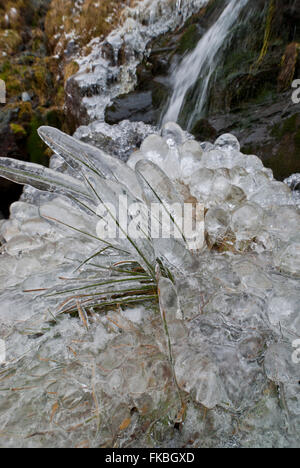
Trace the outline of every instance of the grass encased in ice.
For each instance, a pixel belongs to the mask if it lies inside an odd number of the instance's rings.
[[[138,166],[136,172],[121,161],[104,153],[103,151],[76,140],[54,128],[48,127],[41,127],[38,132],[46,144],[70,166],[72,175],[64,174],[38,165],[5,158],[0,159],[0,175],[19,184],[30,185],[41,191],[48,191],[69,199],[84,222],[85,229],[80,226],[72,225],[42,207],[40,211],[42,217],[65,228],[77,233],[91,242],[99,245],[88,258],[83,256],[82,261],[74,266],[74,275],[70,278],[63,278],[63,283],[43,293],[49,297],[58,297],[58,312],[78,312],[81,316],[92,307],[97,310],[120,305],[129,305],[133,303],[158,300],[157,283],[160,275],[173,279],[170,271],[164,264],[164,258],[156,252],[155,246],[149,234],[137,239],[133,238],[124,231],[117,216],[109,210],[112,204],[119,213],[119,195],[127,196],[128,203],[143,203],[145,207],[145,216],[149,216],[147,204],[155,199],[163,204],[168,201],[167,194],[156,193],[155,187],[151,186],[147,178],[147,167]],[[100,239],[96,233],[96,227],[101,217],[97,212],[98,205],[103,203],[118,230],[122,231],[124,239]],[[162,171],[152,163],[153,168],[160,177]],[[129,214],[128,222],[133,221]],[[157,276],[157,264],[160,271]],[[170,214],[171,222],[175,222]],[[171,181],[165,180],[172,186]]]

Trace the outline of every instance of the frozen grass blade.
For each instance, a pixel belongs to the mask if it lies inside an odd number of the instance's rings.
[[[91,196],[85,186],[78,180],[68,175],[60,173],[39,165],[16,160],[8,158],[0,158],[0,175],[5,178],[22,185],[30,185],[42,191],[46,191],[58,193],[65,196],[72,195],[83,197],[87,200],[91,199]]]
[[[142,193],[134,172],[130,167],[118,159],[108,155],[99,149],[82,142],[66,134],[55,128],[44,126],[39,128],[38,133],[43,140],[55,153],[59,155],[72,167],[76,169],[88,169],[98,175],[110,180],[117,181],[123,184],[125,183],[128,190],[142,200]]]
[[[183,210],[183,201],[179,194],[178,194],[171,181],[164,172],[157,165],[150,161],[142,160],[136,164],[136,169],[137,177],[142,187],[144,196],[149,207],[153,203],[158,203],[162,206],[169,217],[176,230],[176,232],[180,234],[184,242],[186,242],[182,229],[177,223],[174,217],[170,211],[169,206],[176,204],[180,205]],[[162,220],[158,219],[160,226]]]
[[[95,307],[99,309],[158,299],[155,272],[155,257],[153,241],[148,233],[148,207],[142,200],[142,186],[145,191],[145,185],[155,200],[164,203],[170,199],[178,201],[176,194],[170,192],[170,198],[163,191],[161,196],[142,173],[137,174],[124,163],[98,149],[79,141],[51,127],[40,127],[39,132],[41,137],[55,153],[61,156],[73,170],[82,172],[82,182],[73,177],[37,165],[4,158],[0,159],[0,174],[17,183],[28,184],[40,190],[53,192],[68,197],[82,215],[80,225],[74,225],[63,219],[59,219],[55,214],[56,205],[47,204],[42,206],[40,212],[41,216],[93,241],[101,242],[102,247],[78,264],[75,272],[83,270],[76,279],[69,278],[68,285],[57,286],[41,295],[45,297],[65,299],[59,308],[65,311],[77,311],[82,321],[86,325],[85,307]],[[120,195],[127,196],[128,203],[138,203],[145,207],[142,216],[147,222],[146,227],[141,227],[141,238],[135,239],[121,226],[118,215],[111,212],[109,204],[113,205],[118,213]],[[122,237],[113,242],[98,237],[96,233],[97,219],[101,219],[101,215],[96,212],[99,204],[104,205]],[[113,258],[116,252],[118,257],[113,265],[100,264],[103,259]],[[92,268],[95,278],[89,280],[85,277],[88,268]],[[163,268],[163,272],[169,277],[172,277],[168,270]],[[128,223],[133,220],[132,216],[128,216]],[[95,233],[90,228],[95,229]]]
[[[153,248],[148,237],[145,239],[136,240],[129,236],[128,234],[120,224],[118,220],[111,211],[108,205],[110,201],[117,209],[119,201],[116,196],[123,192],[115,193],[113,189],[104,181],[99,180],[93,183],[87,179],[85,180],[97,198],[100,204],[104,205],[110,215],[112,219],[115,223],[118,230],[124,235],[128,242],[140,259],[139,262],[142,267],[147,269],[152,277],[155,278],[155,273],[153,265],[151,260],[154,260],[154,253]],[[148,258],[144,252],[150,251],[153,258]],[[128,193],[124,192],[128,197]],[[141,245],[137,245],[139,241]]]

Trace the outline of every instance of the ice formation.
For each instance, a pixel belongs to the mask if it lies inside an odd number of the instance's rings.
[[[288,178],[284,181],[293,191],[293,193],[294,199],[296,204],[300,205],[300,174],[298,173],[294,174],[293,174]]]
[[[0,445],[27,447],[99,447],[180,446],[209,447],[300,447],[300,364],[295,357],[295,348],[300,337],[299,302],[300,283],[300,212],[289,186],[276,181],[257,156],[241,154],[239,142],[233,135],[223,135],[213,144],[191,140],[176,123],[167,123],[159,134],[148,136],[126,164],[53,128],[43,127],[39,133],[54,152],[50,169],[0,158],[0,175],[28,184],[21,201],[12,205],[10,220],[1,222],[2,251],[0,265],[1,291],[0,314],[0,338],[6,341],[7,360],[0,368]],[[205,204],[206,241],[201,251],[189,251],[182,240],[166,242],[149,238],[139,239],[134,246],[127,238],[107,245],[96,237],[97,207],[100,198],[115,204],[120,192],[144,204],[145,210],[156,194],[163,202],[195,200]]]
[[[104,41],[100,38],[93,39],[89,45],[92,50],[90,54],[84,57],[80,56],[74,57],[79,65],[80,69],[72,79],[80,91],[80,105],[82,112],[87,114],[89,122],[96,121],[104,121],[104,109],[116,96],[127,93],[133,89],[136,82],[136,68],[147,53],[147,46],[151,39],[183,25],[190,16],[207,4],[209,0],[141,0],[132,7],[125,8],[122,25],[111,33]],[[111,50],[113,59],[112,63],[105,55],[104,48]],[[119,65],[118,58],[121,52],[125,62]],[[75,98],[72,94],[71,99]]]

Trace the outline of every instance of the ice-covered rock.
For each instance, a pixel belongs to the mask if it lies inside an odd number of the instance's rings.
[[[248,239],[254,238],[258,233],[263,223],[263,217],[264,213],[261,207],[257,205],[248,203],[242,205],[233,211],[232,216],[232,229],[235,234],[239,240]]]
[[[300,276],[300,240],[299,238],[284,247],[280,249],[277,253],[275,257],[275,261],[277,268],[283,272],[291,275]]]
[[[3,176],[34,186],[25,190],[21,201],[12,205],[10,219],[0,224],[0,338],[6,341],[7,359],[0,369],[0,408],[1,442],[6,446],[76,446],[82,439],[91,447],[119,445],[124,446],[178,444],[186,447],[197,430],[207,446],[229,445],[235,431],[235,444],[244,447],[250,444],[266,446],[272,441],[286,447],[299,445],[300,414],[298,393],[299,367],[295,359],[300,331],[299,308],[299,238],[300,218],[299,209],[288,186],[275,180],[256,157],[242,155],[235,137],[224,135],[213,146],[193,141],[176,124],[166,125],[162,135],[146,131],[140,149],[131,155],[127,164],[103,151],[49,128],[41,128],[40,133],[56,153],[49,169],[5,159],[0,160],[0,171]],[[185,238],[156,238],[147,230],[151,204],[158,201],[164,206],[165,218],[160,219],[161,226],[174,215],[167,208],[172,203],[204,204],[205,240],[200,249],[190,249]],[[141,238],[122,237],[108,241],[99,237],[98,222],[108,213],[96,211],[102,200],[115,226],[119,226],[126,205],[114,216],[120,195],[126,195],[129,203],[138,202],[139,232],[147,234]],[[142,432],[144,427],[151,427],[151,434]],[[130,212],[126,222],[132,223],[133,216]],[[183,423],[181,432],[175,429]]]
[[[136,68],[147,53],[147,46],[151,40],[169,31],[174,30],[184,24],[187,19],[208,3],[208,0],[180,0],[180,7],[177,0],[140,0],[133,6],[129,6],[123,11],[121,25],[110,33],[106,38],[94,38],[89,44],[91,51],[88,55],[83,56],[79,53],[72,57],[79,65],[79,71],[69,79],[66,86],[67,96],[67,105],[74,118],[81,123],[85,120],[87,124],[94,121],[104,122],[105,109],[115,97],[129,92],[133,89],[136,82]],[[112,52],[107,56],[105,52],[108,48]],[[122,55],[122,63],[117,59]]]
[[[266,353],[264,364],[265,370],[268,378],[273,381],[277,383],[294,384],[299,384],[300,374],[300,370],[299,365],[293,362],[292,356],[294,351],[292,346],[285,343],[277,343],[279,344],[274,344],[269,347]]]
[[[236,151],[240,152],[240,144],[238,140],[234,135],[230,134],[224,134],[218,138],[215,142],[215,147],[229,152]]]

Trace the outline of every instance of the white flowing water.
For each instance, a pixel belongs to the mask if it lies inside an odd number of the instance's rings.
[[[222,13],[218,19],[200,40],[195,50],[185,57],[172,74],[171,81],[174,90],[169,105],[168,109],[164,117],[164,122],[173,121],[177,121],[184,103],[187,93],[200,77],[202,81],[201,86],[202,89],[197,104],[191,113],[187,127],[188,129],[196,113],[201,114],[204,109],[210,81],[220,57],[219,53],[230,31],[238,18],[241,11],[248,2],[248,0],[230,0]]]
[[[81,107],[83,114],[87,114],[89,122],[98,121],[104,122],[105,108],[118,96],[132,91],[136,83],[136,67],[143,59],[148,43],[154,38],[183,26],[190,16],[194,14],[207,4],[209,0],[141,0],[133,7],[128,7],[124,12],[124,21],[103,40],[103,38],[95,38],[90,42],[91,52],[88,56],[72,57],[79,65],[79,71],[73,78],[79,93],[82,98]],[[115,59],[123,49],[125,61],[121,66],[106,59],[103,52],[103,46],[108,46],[112,48]],[[75,97],[71,95],[67,97],[71,100]]]

